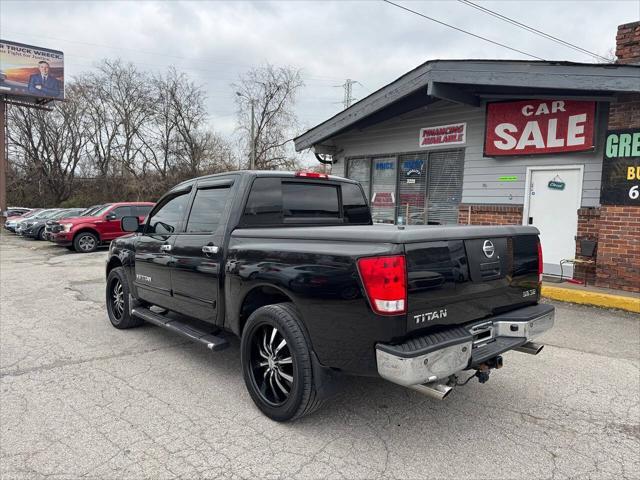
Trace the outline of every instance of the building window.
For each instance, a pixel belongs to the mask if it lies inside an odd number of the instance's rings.
[[[417,225],[432,224],[456,224],[458,219],[458,206],[461,200],[464,162],[464,149],[459,149],[381,157],[349,159],[347,163],[347,177],[360,182],[370,202],[374,223],[392,223]]]
[[[397,223],[402,224],[423,225],[427,223],[426,199],[427,183],[427,153],[403,155],[400,158],[399,181],[399,199],[397,219]]]
[[[372,179],[371,198],[370,202],[371,206],[373,223],[383,223],[394,224],[396,216],[396,194],[397,172],[396,165],[397,161],[395,157],[382,157],[373,159],[372,166]]]

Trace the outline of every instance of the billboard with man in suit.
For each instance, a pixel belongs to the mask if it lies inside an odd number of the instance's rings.
[[[38,99],[55,99],[60,100],[64,99],[64,57],[62,52],[4,40],[0,40],[0,93],[12,96],[26,96]]]

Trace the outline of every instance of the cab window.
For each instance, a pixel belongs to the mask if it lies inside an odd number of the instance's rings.
[[[172,198],[165,203],[150,217],[145,233],[150,234],[161,234],[163,235],[176,233],[188,206],[189,192],[184,192]]]

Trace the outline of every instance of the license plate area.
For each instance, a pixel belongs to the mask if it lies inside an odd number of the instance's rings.
[[[492,322],[487,322],[472,326],[469,330],[473,337],[473,349],[484,345],[494,340],[495,338],[495,333],[494,328]]]

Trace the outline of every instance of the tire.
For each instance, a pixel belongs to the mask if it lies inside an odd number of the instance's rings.
[[[44,241],[45,239],[45,229],[43,226],[37,233],[35,239],[36,237],[36,240]]]
[[[74,248],[77,252],[84,253],[89,253],[93,252],[98,248],[99,244],[99,239],[94,233],[90,232],[81,232],[74,237],[73,244]]]
[[[299,313],[290,302],[262,307],[253,312],[247,321],[241,338],[241,351],[242,367],[245,384],[254,403],[264,414],[273,420],[281,422],[292,420],[313,412],[321,405],[314,381],[310,346],[302,330]]]
[[[109,319],[114,327],[120,329],[126,329],[136,327],[141,325],[145,322],[141,319],[130,315],[129,302],[129,296],[130,290],[126,276],[122,267],[116,267],[108,274],[106,285],[106,302]]]
[[[70,251],[75,251],[75,247],[72,245],[64,247]]]

